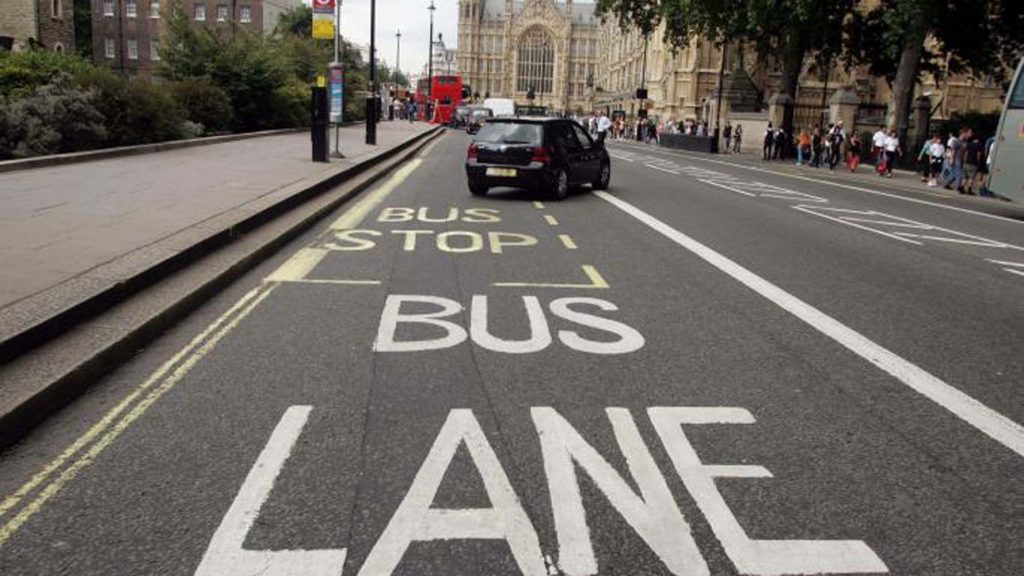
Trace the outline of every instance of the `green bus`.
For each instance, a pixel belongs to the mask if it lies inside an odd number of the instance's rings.
[[[990,191],[1001,197],[1016,202],[1024,202],[1024,58],[1018,65],[1006,99],[993,145],[988,155],[989,180],[987,186]]]

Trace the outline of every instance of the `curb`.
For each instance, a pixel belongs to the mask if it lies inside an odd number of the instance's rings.
[[[294,128],[212,136],[128,146],[116,147],[85,151],[0,161],[0,173],[10,172],[35,168],[57,166],[82,162],[137,155],[230,142],[266,136],[288,134],[307,130],[304,128]]]
[[[224,245],[267,221],[385,160],[421,139],[437,131],[436,127],[390,149],[369,157],[348,168],[317,181],[276,203],[205,238],[144,270],[60,311],[17,333],[0,339],[0,366],[59,335],[75,325],[98,314],[196,260],[200,257]]]
[[[67,371],[20,399],[0,414],[0,450],[8,447],[25,435],[38,423],[85,391],[95,380],[134,355],[139,350],[218,293],[229,284],[275,253],[283,246],[373,183],[387,172],[374,175],[294,223],[267,242],[257,247],[208,279],[109,344],[77,363]],[[127,281],[120,283],[1,343],[0,370],[7,362],[44,345],[58,335],[69,332],[77,326],[96,317],[201,258],[231,244],[240,236],[331,189],[363,174],[385,161],[405,157],[416,151],[444,131],[442,127],[436,127],[311,185],[305,189],[149,268]]]

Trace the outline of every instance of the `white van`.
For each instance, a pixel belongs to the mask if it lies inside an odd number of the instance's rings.
[[[483,107],[490,109],[495,117],[508,116],[515,116],[515,104],[512,99],[504,98],[488,98],[483,103]]]

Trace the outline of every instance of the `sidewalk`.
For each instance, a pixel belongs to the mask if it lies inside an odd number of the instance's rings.
[[[303,132],[46,168],[38,168],[0,174],[0,342],[74,304],[79,303],[216,234],[327,177],[348,168],[433,128],[423,123],[382,122],[378,127],[378,146],[365,145],[363,125],[342,128],[341,150],[347,157],[327,164],[311,162],[310,134]]]

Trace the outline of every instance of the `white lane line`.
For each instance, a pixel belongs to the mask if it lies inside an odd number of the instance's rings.
[[[577,246],[571,237],[567,234],[559,234],[558,236],[561,241],[566,249],[573,250],[577,249]]]
[[[812,206],[799,205],[792,207],[793,209],[853,227],[888,237],[900,241],[921,246],[923,246],[923,243],[890,233],[884,231],[854,223],[844,218],[838,218],[824,214],[817,210]]]
[[[711,180],[702,179],[704,180],[699,180],[704,183],[731,191],[739,194],[751,197],[756,197],[757,195],[753,193],[748,192]]]
[[[656,150],[651,152],[668,154],[700,161],[723,165],[817,183],[901,200],[956,211],[1017,224],[1024,224],[1024,220],[1019,220],[1012,218],[944,204],[866,188],[781,172],[756,167],[672,152]]]
[[[545,213],[544,218],[547,223],[552,226],[558,226],[559,224],[558,220],[555,217]]]
[[[605,192],[595,190],[594,194],[691,252],[869,362],[875,365],[912,389],[949,411],[1020,456],[1024,458],[1024,427],[990,408],[968,395],[887,349],[714,250],[682,233],[636,207]]]
[[[1011,268],[1003,268],[1003,270],[1011,273],[1017,275],[1024,276],[1024,270],[1019,270]]]
[[[680,173],[679,172],[672,170],[666,169],[653,164],[648,163],[645,166],[653,169],[671,174],[677,175]]]
[[[248,550],[243,548],[246,537],[259,517],[261,509],[268,498],[285,463],[288,459],[307,421],[312,406],[292,406],[285,413],[243,483],[236,497],[215,533],[194,576],[251,575],[264,574],[316,576],[340,576],[347,554],[347,549],[293,550]]]
[[[1014,262],[1006,261],[991,259],[985,259],[988,261],[997,264],[1006,266],[1017,267],[1024,267],[1024,262]]]

